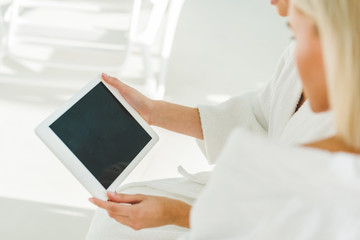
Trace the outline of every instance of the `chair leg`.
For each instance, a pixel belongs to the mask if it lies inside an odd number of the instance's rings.
[[[153,69],[153,61],[152,57],[151,50],[150,46],[144,45],[142,47],[143,58],[144,68],[144,74],[145,84],[147,91],[151,97],[155,97],[156,95],[157,85]]]
[[[18,17],[20,4],[19,1],[21,0],[13,0],[13,1],[7,13],[8,14],[10,14],[9,19],[9,29],[8,34],[6,40],[6,45],[7,51],[11,51],[11,47],[13,43],[14,36],[16,28],[17,19]]]
[[[171,54],[173,43],[175,33],[178,22],[180,15],[184,2],[184,0],[170,0],[170,2],[166,22],[163,40],[161,54],[161,63],[159,76],[158,81],[158,85],[157,94],[158,98],[163,99],[165,95],[168,63],[168,60]]]
[[[136,38],[136,33],[137,33],[140,15],[142,0],[134,0],[131,16],[129,28],[129,37],[127,45],[127,47],[123,63],[122,64],[120,71],[120,73],[127,67],[128,61],[132,53],[134,45],[134,42]]]
[[[167,59],[163,59],[161,63],[159,75],[158,80],[158,84],[156,94],[156,98],[160,100],[163,99],[164,99],[166,87],[166,79],[168,64],[168,59],[166,58]]]
[[[0,62],[1,64],[5,55],[6,47],[6,33],[4,21],[2,10],[0,8],[0,45]]]

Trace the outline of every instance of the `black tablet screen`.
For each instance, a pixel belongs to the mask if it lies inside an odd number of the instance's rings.
[[[151,140],[151,136],[147,133],[107,88],[104,84],[100,82],[90,91],[60,117],[53,123],[49,126],[53,131],[98,180],[107,189],[119,175],[147,144]]]

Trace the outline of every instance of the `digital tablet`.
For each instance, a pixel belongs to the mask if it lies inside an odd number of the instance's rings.
[[[98,76],[38,126],[35,131],[40,138],[72,173],[88,191],[91,195],[103,200],[107,200],[106,191],[114,191],[151,149],[158,140],[158,136],[141,116],[128,104],[116,89],[105,82]]]

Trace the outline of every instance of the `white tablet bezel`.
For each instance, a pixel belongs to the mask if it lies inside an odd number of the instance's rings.
[[[103,200],[107,200],[106,191],[115,191],[118,187],[151,149],[159,139],[158,135],[154,131],[140,115],[137,111],[132,108],[121,95],[118,90],[108,84],[99,76],[92,81],[77,93],[69,100],[41,123],[35,130],[35,131],[38,136],[60,160],[89,192],[93,196]],[[104,84],[116,98],[143,128],[151,137],[151,139],[148,143],[138,154],[126,168],[106,190],[85,166],[70,150],[53,131],[49,126],[54,122],[76,103],[91,90],[101,82]]]

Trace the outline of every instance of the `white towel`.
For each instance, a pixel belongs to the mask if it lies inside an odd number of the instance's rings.
[[[284,240],[288,239],[299,240],[351,240],[360,239],[360,156],[342,153],[334,154],[324,151],[307,148],[299,148],[277,145],[243,130],[236,130],[231,134],[208,183],[192,209],[191,216],[191,232],[178,239],[185,240],[222,240],[226,239],[257,240]]]

